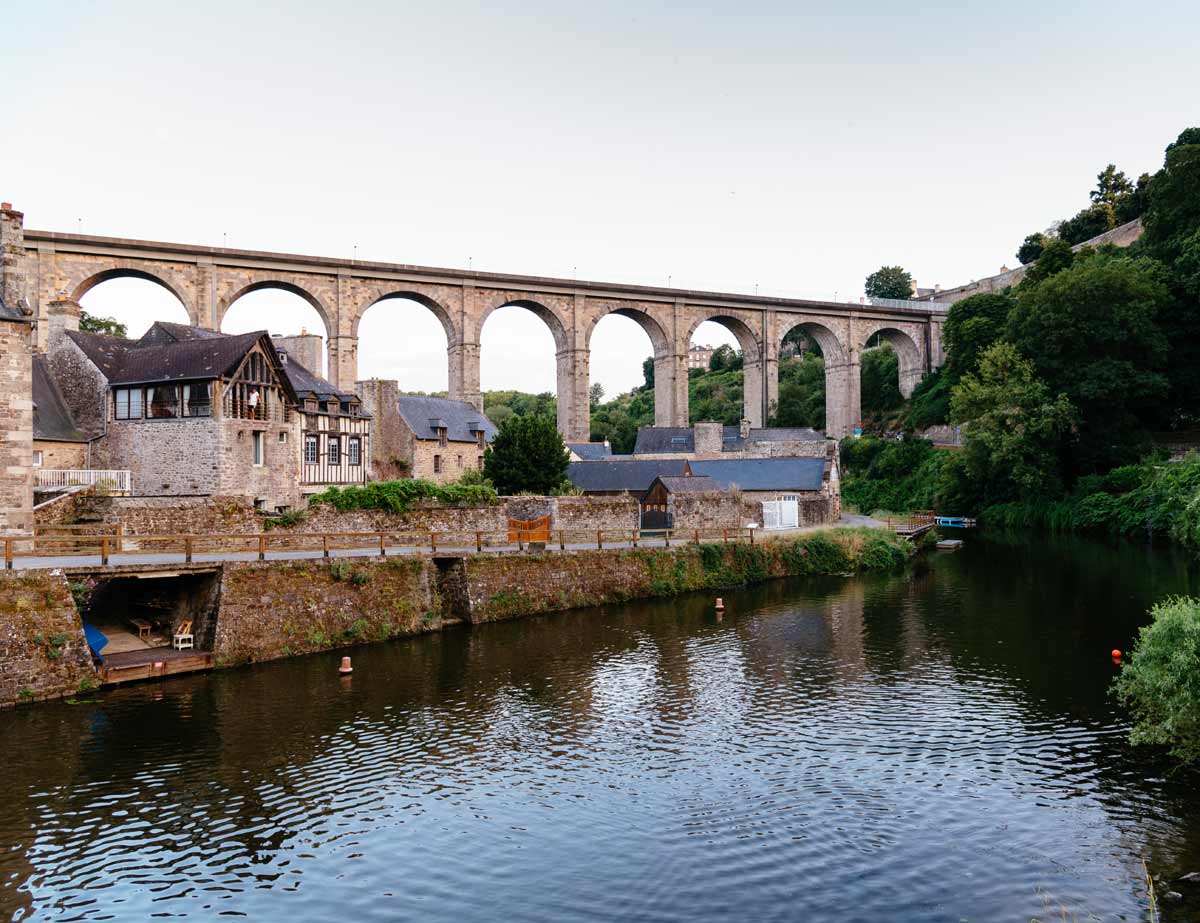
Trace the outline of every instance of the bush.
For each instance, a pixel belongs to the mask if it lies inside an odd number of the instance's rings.
[[[1113,684],[1113,691],[1121,702],[1131,709],[1134,721],[1130,734],[1131,743],[1169,746],[1170,753],[1182,762],[1194,762],[1200,755],[1200,675],[1196,665],[1200,658],[1200,600],[1190,597],[1171,597],[1157,604],[1151,610],[1153,621],[1141,629],[1132,654]]]
[[[310,505],[328,503],[341,512],[376,509],[397,513],[407,512],[417,500],[430,499],[456,506],[493,505],[498,502],[497,492],[488,481],[469,481],[465,479],[444,486],[420,479],[410,479],[378,482],[342,488],[332,487],[310,498]]]

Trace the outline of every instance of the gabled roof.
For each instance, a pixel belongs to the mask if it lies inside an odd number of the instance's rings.
[[[187,340],[219,338],[228,334],[193,326],[160,321],[156,321],[137,342],[143,345],[155,345],[168,342],[178,342]]]
[[[35,353],[33,357],[32,391],[33,395],[33,439],[38,440],[69,442],[88,442],[87,438],[77,427],[56,380],[51,372],[43,354]]]
[[[447,440],[457,442],[477,442],[477,431],[482,430],[485,435],[485,441],[490,442],[496,436],[497,428],[483,413],[467,402],[445,398],[417,395],[400,395],[398,399],[400,416],[418,439],[439,439],[437,426],[444,426],[447,431]]]
[[[352,392],[340,391],[329,382],[297,362],[290,354],[282,366],[282,370],[301,400],[313,397],[321,401],[360,401],[358,395]]]
[[[634,455],[647,454],[659,454],[671,452],[688,453],[695,452],[693,427],[665,427],[651,426],[638,428],[634,451]]]
[[[723,488],[734,486],[744,490],[785,490],[808,491],[820,489],[823,483],[826,469],[825,458],[804,458],[776,457],[759,459],[720,459],[691,461],[691,467],[694,475],[708,475]]]
[[[611,446],[604,442],[582,442],[578,443],[567,443],[567,448],[582,460],[601,460],[612,456]]]
[[[67,335],[101,371],[112,385],[117,385],[218,378],[232,374],[256,343],[262,342],[270,355],[278,356],[268,334],[264,331],[233,335],[200,336],[175,340],[162,334],[161,325],[159,332],[135,342],[108,335],[68,331]]]
[[[695,475],[690,477],[660,476],[655,479],[655,483],[661,483],[666,490],[671,493],[717,491],[721,490],[720,485],[712,478],[706,475]]]
[[[638,460],[627,456],[613,458],[609,460],[571,462],[568,466],[568,479],[576,486],[586,492],[616,492],[620,491],[645,492],[656,478],[663,476],[688,476],[690,469],[687,459]]]

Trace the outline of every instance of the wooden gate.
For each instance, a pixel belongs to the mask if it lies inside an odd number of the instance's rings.
[[[550,538],[550,516],[548,515],[532,520],[523,520],[508,518],[508,537],[510,542],[548,542]]]

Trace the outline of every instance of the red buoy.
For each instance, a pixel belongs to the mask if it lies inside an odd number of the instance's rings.
[[[1114,660],[1120,660],[1122,656],[1122,652],[1118,649],[1114,649],[1111,651],[1111,655]]]

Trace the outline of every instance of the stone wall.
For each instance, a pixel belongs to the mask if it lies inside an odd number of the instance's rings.
[[[744,502],[741,493],[722,491],[705,491],[701,492],[681,492],[670,495],[673,529],[682,531],[699,529],[730,528],[741,528],[751,522],[762,524],[761,507],[756,504]]]
[[[219,454],[220,442],[220,422],[212,417],[168,420],[114,421],[108,422],[107,431],[93,446],[93,464],[99,468],[131,470],[134,494],[147,497],[164,496],[176,497],[220,494]]]
[[[50,342],[46,354],[47,362],[78,428],[89,438],[100,436],[105,430],[107,411],[107,380],[76,344],[64,336]]]
[[[628,495],[600,496],[559,497],[554,500],[555,509],[551,528],[566,530],[583,530],[602,529],[606,530],[633,529],[640,527],[640,505],[634,497]]]
[[[293,414],[293,420],[285,423],[228,419],[218,419],[218,475],[215,488],[210,493],[221,496],[243,496],[263,499],[263,508],[271,512],[279,508],[301,506],[300,490],[302,441],[300,414]],[[253,435],[256,431],[263,433],[264,465],[253,465]]]
[[[0,707],[85,691],[99,681],[83,635],[81,620],[73,602],[66,578],[58,571],[14,572],[0,571]]]
[[[184,498],[112,497],[81,495],[75,502],[75,523],[124,523],[126,535],[212,534],[217,533],[240,534],[261,532],[263,518],[255,510],[247,497],[206,497]]]
[[[263,564],[224,564],[219,607],[213,649],[219,666],[277,658],[437,629],[443,621],[437,588],[438,567],[428,558],[397,558],[385,560],[274,562]]]
[[[411,452],[409,444],[411,435],[401,421],[398,406],[399,384],[393,380],[370,379],[356,382],[355,390],[362,402],[363,411],[372,417],[371,441],[369,459],[372,476],[378,480],[387,480],[405,477],[410,474]]]
[[[48,469],[86,469],[88,465],[88,443],[63,442],[42,440],[34,440],[32,446],[33,451],[42,451],[41,467]]]
[[[424,439],[410,438],[409,443],[410,449],[409,460],[411,476],[441,484],[457,481],[468,470],[482,471],[483,450],[475,443],[448,441],[444,447],[435,439]],[[441,471],[435,471],[437,457],[441,458]]]
[[[25,321],[0,318],[0,533],[8,531],[28,531],[33,524],[32,463],[32,432],[33,422],[31,325]]]

